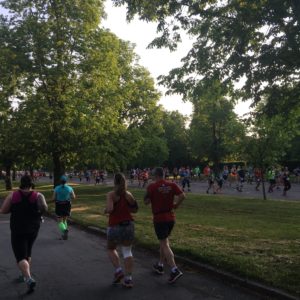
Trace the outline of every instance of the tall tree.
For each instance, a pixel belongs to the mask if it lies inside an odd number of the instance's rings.
[[[292,117],[288,119],[284,116],[279,114],[270,118],[264,113],[265,109],[265,105],[261,103],[254,112],[255,118],[250,117],[247,121],[248,125],[248,131],[243,143],[244,147],[244,155],[248,162],[261,169],[263,175],[269,167],[273,166],[277,163],[280,163],[283,158],[291,147],[293,139],[297,136],[299,136],[300,124],[299,122],[295,122],[294,120],[299,115],[297,110],[292,111]],[[267,199],[263,177],[262,179],[263,189],[263,198]]]
[[[164,110],[164,114],[163,118],[162,123],[164,130],[164,138],[167,143],[169,155],[166,163],[170,167],[176,167],[180,166],[185,165],[189,162],[191,158],[190,156],[189,141],[187,125],[187,118],[178,111],[173,111],[169,112]]]
[[[221,161],[229,158],[236,157],[240,152],[237,146],[242,139],[245,133],[244,125],[238,120],[237,116],[234,112],[234,103],[228,95],[227,96],[228,90],[223,88],[217,80],[213,82],[209,82],[204,86],[202,88],[197,99],[195,94],[193,100],[194,106],[194,110],[190,127],[190,135],[192,154],[199,160],[205,160],[212,161],[215,167],[218,168]]]

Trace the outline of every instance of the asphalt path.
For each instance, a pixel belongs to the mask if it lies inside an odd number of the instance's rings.
[[[262,184],[257,192],[255,188],[257,183],[244,183],[243,188],[241,192],[236,189],[236,184],[232,184],[232,186],[229,186],[229,183],[224,183],[221,193],[217,193],[217,195],[222,196],[229,196],[254,198],[259,199],[263,199]],[[292,183],[292,188],[288,191],[286,196],[283,196],[283,186],[280,186],[279,189],[274,189],[273,193],[268,193],[269,184],[267,181],[265,184],[267,199],[273,200],[296,201],[300,201],[300,183]],[[190,180],[190,192],[188,191],[186,186],[185,192],[189,193],[201,194],[206,194],[208,184],[206,181]],[[77,184],[78,183],[91,185],[91,186],[95,185],[94,180],[87,182],[83,178],[81,182],[76,178],[74,178],[68,182]],[[129,188],[137,188],[144,189],[146,188],[139,187],[137,179],[132,182],[128,179],[128,184]],[[104,183],[99,184],[104,185],[113,186],[113,182],[112,178],[107,178]],[[47,179],[43,178],[41,182],[46,181],[51,182]],[[211,189],[209,194],[213,194],[213,190]],[[180,185],[180,180],[176,183]],[[151,183],[151,180],[148,181]]]
[[[219,279],[207,274],[194,271],[187,267],[181,266],[184,274],[174,285],[167,284],[167,274],[160,276],[153,273],[151,267],[156,258],[153,254],[134,249],[135,260],[134,281],[134,287],[128,290],[121,286],[111,286],[113,269],[105,250],[105,238],[82,230],[70,225],[69,241],[60,240],[55,220],[46,218],[42,226],[33,250],[33,261],[32,270],[33,276],[37,281],[37,286],[34,293],[27,295],[25,284],[16,282],[19,272],[15,263],[10,244],[9,216],[0,214],[0,300],[20,299],[41,300],[53,299],[57,300],[64,299],[80,300],[123,299],[153,299],[157,300],[164,299],[173,300],[182,299],[186,300],[193,299],[246,299],[266,299],[232,284],[223,282]]]

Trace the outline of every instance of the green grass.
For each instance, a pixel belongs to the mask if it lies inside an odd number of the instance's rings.
[[[226,270],[250,279],[255,279],[281,289],[300,295],[300,202],[278,201],[251,199],[223,196],[189,194],[187,199],[177,213],[177,222],[171,238],[171,245],[176,254]],[[75,191],[79,198],[73,202],[72,211],[72,218],[81,224],[106,228],[107,218],[103,213],[105,202],[105,195],[112,188],[106,187],[76,186]],[[152,228],[152,218],[150,208],[143,205],[142,200],[145,191],[139,190],[131,190],[141,206],[136,218],[136,229],[137,243],[142,246],[153,249],[157,249],[157,241]],[[49,200],[51,196],[51,186],[42,185],[37,189],[44,193]],[[5,191],[0,189],[0,197],[4,195]],[[49,210],[53,210],[52,203]]]

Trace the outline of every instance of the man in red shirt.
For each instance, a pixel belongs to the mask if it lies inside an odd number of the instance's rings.
[[[154,169],[155,182],[151,184],[147,187],[147,192],[144,198],[145,205],[151,204],[153,216],[153,220],[155,232],[160,243],[160,261],[153,266],[155,272],[162,275],[164,272],[163,264],[165,260],[171,268],[171,273],[168,282],[173,283],[184,274],[177,268],[174,258],[174,255],[170,247],[168,238],[171,233],[175,223],[175,215],[174,210],[177,209],[185,198],[185,195],[178,185],[172,182],[164,180],[163,169],[159,167]]]

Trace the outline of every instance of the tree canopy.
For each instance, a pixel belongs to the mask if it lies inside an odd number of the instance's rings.
[[[288,98],[288,105],[280,107],[286,111],[296,106],[299,100],[300,92],[300,4],[298,0],[281,1],[265,0],[254,0],[250,1],[238,0],[221,1],[217,0],[194,0],[174,1],[158,0],[149,2],[144,0],[112,0],[117,5],[127,4],[127,16],[130,21],[137,14],[142,20],[158,22],[157,29],[160,34],[150,45],[157,47],[168,47],[172,50],[176,49],[176,45],[180,41],[181,29],[185,30],[188,34],[194,37],[195,41],[192,48],[183,60],[183,65],[171,71],[169,75],[161,78],[171,92],[178,92],[186,96],[192,90],[206,80],[219,79],[226,85],[240,83],[235,87],[242,99],[251,99],[254,104],[262,100],[266,93],[270,95],[268,99],[271,107],[276,106]]]

